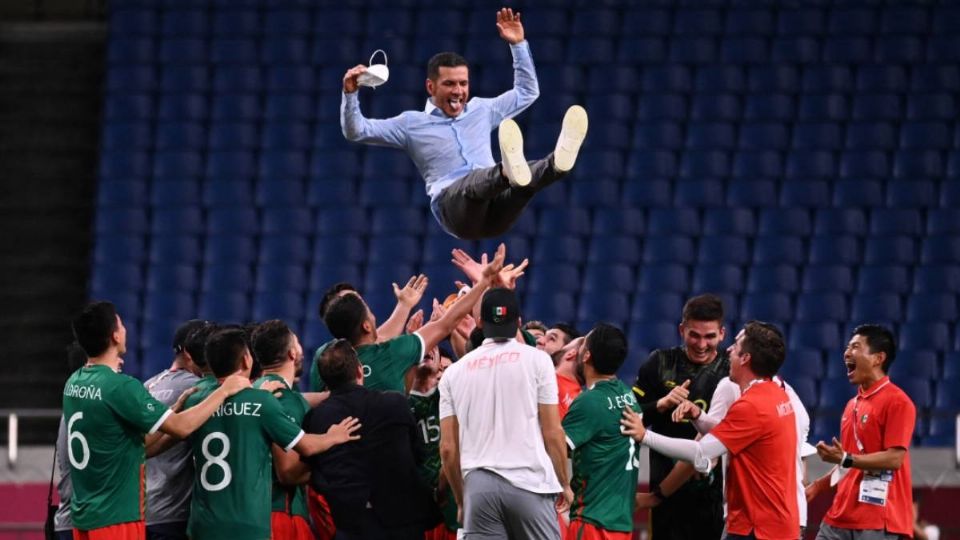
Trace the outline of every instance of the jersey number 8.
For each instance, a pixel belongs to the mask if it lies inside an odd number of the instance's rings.
[[[201,453],[206,461],[201,469],[200,480],[202,487],[206,490],[212,492],[223,490],[229,485],[232,479],[232,472],[229,464],[225,460],[230,450],[230,441],[226,434],[219,432],[212,432],[203,439],[201,446]],[[223,477],[218,483],[211,483],[207,476],[212,466],[218,466],[223,472]],[[222,448],[219,454],[214,455],[210,453],[210,443],[214,440],[219,440],[222,444]]]

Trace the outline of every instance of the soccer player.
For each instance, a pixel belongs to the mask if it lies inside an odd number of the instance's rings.
[[[437,320],[429,322],[412,334],[406,334],[384,342],[377,343],[376,319],[359,294],[346,294],[331,302],[327,310],[325,322],[332,335],[340,339],[346,339],[355,347],[364,371],[364,385],[369,389],[405,392],[404,377],[408,370],[422,362],[424,354],[452,333],[461,319],[468,314],[486,289],[494,282],[503,266],[505,247],[501,244],[493,261],[485,266],[480,283],[458,301]]]
[[[252,348],[263,369],[263,376],[256,380],[253,386],[258,388],[268,381],[276,381],[283,387],[275,394],[284,412],[300,427],[310,407],[306,398],[294,388],[294,380],[301,374],[303,365],[303,349],[296,335],[282,320],[270,320],[259,324],[252,332]],[[279,478],[278,471],[292,469],[299,458],[296,453],[283,451],[285,450],[274,442],[272,449],[274,464],[271,528],[273,539],[312,540],[313,536],[310,529],[306,497],[303,482],[306,478]],[[295,484],[287,485],[282,480]]]
[[[559,395],[558,410],[561,421],[563,420],[573,402],[582,391],[582,381],[583,375],[579,369],[578,358],[583,339],[578,337],[551,355],[555,367]]]
[[[790,398],[780,385],[772,380],[784,361],[785,347],[781,332],[769,323],[751,321],[745,325],[730,348],[730,379],[741,387],[742,397],[733,403],[723,420],[699,441],[668,437],[645,429],[641,417],[627,408],[624,412],[624,433],[662,455],[692,463],[698,472],[708,473],[717,457],[730,454],[726,490],[728,507],[727,536],[729,540],[799,539],[800,535],[799,516],[796,493],[797,427]]]
[[[841,441],[833,440],[831,445],[821,441],[816,445],[821,460],[838,465],[831,472],[807,487],[807,500],[836,486],[836,493],[817,535],[817,540],[872,539],[882,540],[913,536],[913,517],[909,447],[913,433],[917,408],[903,390],[891,382],[887,374],[896,356],[896,342],[891,330],[879,325],[862,325],[855,328],[844,353],[848,379],[857,387],[857,395],[848,402],[841,418]]]
[[[140,382],[132,377],[118,373],[126,347],[126,329],[111,302],[95,302],[86,306],[73,322],[73,334],[89,358],[88,363],[70,376],[64,388],[63,413],[67,428],[67,453],[70,464],[73,487],[71,508],[75,540],[126,539],[142,540],[145,535],[143,487],[145,462],[145,433],[154,438],[158,430],[181,438],[189,435],[218,410],[226,398],[249,386],[249,381],[239,376],[227,377],[218,389],[209,393],[192,410],[175,413],[150,395]]]
[[[571,483],[574,497],[570,512],[570,524],[564,538],[568,540],[616,539],[629,540],[633,529],[634,493],[636,489],[639,466],[639,449],[632,438],[622,435],[620,421],[624,409],[640,410],[631,389],[615,376],[626,357],[627,345],[623,332],[612,325],[601,323],[595,326],[580,343],[577,362],[588,387],[573,403],[562,424],[573,459],[573,475]]]
[[[510,44],[514,70],[514,88],[495,98],[469,98],[469,72],[467,61],[457,53],[445,52],[433,56],[428,63],[426,89],[430,97],[423,111],[408,111],[390,119],[370,120],[361,115],[357,80],[367,69],[362,64],[351,68],[344,74],[340,121],[344,135],[348,140],[406,150],[424,178],[432,212],[445,231],[458,238],[475,239],[498,236],[509,230],[535,194],[562,177],[572,169],[588,127],[587,114],[581,106],[573,106],[567,111],[554,152],[545,158],[528,163],[524,158],[522,134],[512,118],[530,106],[540,94],[529,46],[525,40],[520,15],[505,7],[497,13],[496,24],[501,38]],[[502,163],[497,165],[492,158],[489,134],[497,125]]]
[[[683,307],[679,331],[684,346],[653,351],[639,370],[633,390],[641,406],[645,424],[658,433],[672,437],[695,438],[698,432],[688,423],[674,423],[669,413],[686,398],[709,411],[709,401],[719,381],[730,373],[728,356],[718,348],[725,336],[723,323],[724,313],[722,300],[714,295],[706,294],[690,298]],[[720,537],[723,526],[722,483],[720,471],[714,471],[700,479],[691,479],[666,498],[660,485],[673,471],[676,465],[674,460],[653,450],[649,453],[650,486],[653,494],[661,501],[651,512],[652,536],[660,540],[695,540]],[[690,513],[689,508],[697,508],[698,512]]]
[[[536,342],[536,347],[549,355],[553,355],[557,351],[569,344],[572,340],[577,338],[581,335],[575,327],[567,323],[559,322],[551,326],[542,337],[538,338]]]
[[[187,539],[186,532],[194,474],[192,455],[189,443],[182,441],[161,454],[146,460],[146,522],[147,538],[153,540],[164,540]],[[197,384],[200,380],[201,371],[192,360],[185,347],[188,335],[208,323],[200,320],[190,320],[179,326],[175,332],[173,340],[174,358],[169,368],[148,379],[144,384],[151,396],[169,407],[173,406],[183,393]]]
[[[271,538],[271,485],[273,462],[270,443],[277,443],[286,451],[293,450],[302,455],[311,455],[325,451],[335,445],[360,438],[353,433],[360,427],[355,419],[349,417],[322,435],[306,435],[297,423],[285,413],[276,398],[262,390],[246,389],[224,402],[206,422],[190,436],[196,472],[188,529],[190,538],[209,540],[259,540]],[[254,364],[243,329],[230,328],[219,330],[210,337],[205,348],[205,357],[219,382],[238,377],[248,378]],[[187,412],[208,394],[220,392],[218,387],[197,392],[187,399]],[[306,472],[302,470],[282,471],[281,475],[297,476]]]
[[[183,346],[185,354],[194,365],[198,367],[201,373],[201,378],[196,384],[199,391],[216,387],[217,383],[217,379],[213,374],[205,358],[205,347],[207,339],[220,327],[217,324],[210,321],[203,321],[187,333]]]

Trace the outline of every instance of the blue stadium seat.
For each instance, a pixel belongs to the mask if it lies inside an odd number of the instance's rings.
[[[744,71],[741,67],[737,66],[715,65],[708,65],[697,69],[695,78],[694,89],[698,92],[716,94],[743,92],[746,86]]]
[[[602,263],[636,265],[641,261],[641,243],[636,237],[632,236],[610,235],[612,236],[594,236],[590,239],[587,254],[587,261],[591,263]]]
[[[620,183],[619,179],[623,177],[622,173],[618,173],[615,177],[603,178],[587,178],[578,174],[570,184],[570,200],[575,202],[582,206],[601,209],[598,214],[603,212],[610,208],[621,206]]]
[[[651,321],[649,322],[632,322],[627,330],[628,342],[630,350],[649,350],[673,347],[680,341],[675,323]]]
[[[726,34],[736,35],[745,34],[761,34],[765,32],[765,29],[773,28],[775,23],[773,8],[767,7],[748,6],[733,6],[727,10],[724,28]]]
[[[295,292],[284,292],[271,291],[267,292],[258,292],[253,294],[252,319],[258,321],[274,319],[279,319],[287,321],[296,321],[301,319],[305,312],[305,305],[303,295]]]
[[[202,293],[199,300],[198,317],[223,323],[232,322],[242,322],[250,319],[250,310],[251,304],[249,296],[245,293],[225,291],[213,291]]]
[[[212,151],[225,150],[230,151],[248,149],[254,148],[259,145],[259,138],[256,125],[252,123],[244,122],[216,122],[211,124],[209,131],[208,142],[209,149]]]
[[[781,185],[781,192],[780,197],[781,205],[785,207],[801,207],[822,208],[831,205],[831,197],[830,182],[827,180],[812,180],[790,179],[784,181]]]
[[[835,92],[845,92],[852,91],[854,87],[853,75],[850,67],[840,64],[829,64],[815,63],[805,67],[803,71],[801,86],[803,91],[810,94],[829,94]]]
[[[143,152],[102,152],[100,163],[100,176],[105,179],[125,180],[129,181],[130,178],[145,178],[149,174],[150,166],[150,160],[148,155]]]
[[[195,317],[196,307],[192,294],[183,292],[162,291],[164,292],[148,292],[144,299],[144,320],[166,320],[170,319],[185,320]]]
[[[937,181],[930,179],[925,180],[911,179],[894,179],[886,182],[886,204],[891,207],[924,208],[936,206],[937,202]]]
[[[213,179],[234,180],[248,178],[252,176],[256,169],[255,168],[252,154],[248,152],[238,151],[231,151],[227,152],[212,152],[207,155],[206,168],[206,178]]]
[[[681,294],[660,290],[654,291],[645,292],[639,292],[634,296],[630,316],[632,322],[643,321],[676,320],[682,308],[683,301]]]
[[[103,179],[100,182],[97,192],[97,208],[116,207],[144,207],[148,203],[149,197],[147,193],[145,182],[131,182],[128,180],[111,180]]]
[[[284,261],[292,263],[306,263],[311,258],[309,237],[286,233],[284,234],[272,234],[266,235],[261,238],[258,261],[262,263],[280,263]]]
[[[810,246],[810,255],[809,260],[811,263],[824,264],[847,264],[851,265],[856,264],[860,261],[861,252],[859,243],[856,238],[848,236],[824,236],[816,235],[811,237]]]
[[[694,240],[687,236],[680,236],[672,235],[670,236],[651,236],[647,238],[644,245],[643,258],[643,263],[673,263],[690,264],[694,262],[696,257]]]
[[[699,64],[704,65],[715,61],[717,48],[717,40],[712,37],[701,37],[686,36],[673,38],[670,42],[669,60],[675,62],[689,64]]]
[[[685,143],[686,148],[697,150],[732,149],[735,143],[735,131],[733,123],[721,122],[690,122],[687,127],[687,133]]]
[[[744,273],[742,267],[731,264],[721,264],[713,261],[705,262],[701,258],[701,263],[693,268],[693,282],[692,291],[699,293],[705,292],[739,294],[744,289]]]
[[[552,238],[551,242],[537,242],[534,247],[533,258],[537,263],[548,264],[558,262],[576,264],[581,264],[585,259],[584,239],[576,236],[557,236]]]
[[[259,58],[257,40],[250,38],[239,38],[232,37],[228,38],[216,38],[210,42],[210,63],[216,65],[234,65],[243,66],[247,65],[252,66],[258,64]],[[201,40],[200,45],[204,44]]]
[[[527,313],[530,319],[547,320],[553,321],[560,320],[569,320],[571,315],[576,309],[573,294],[568,292],[560,292],[556,289],[527,294],[526,298],[523,304],[524,313]]]
[[[796,320],[809,322],[824,321],[836,321],[840,322],[846,320],[848,316],[848,312],[846,295],[841,292],[808,292],[797,296]]]
[[[419,240],[413,236],[394,234],[385,234],[381,233],[370,238],[368,261],[372,263],[385,264],[392,262],[404,264],[415,264],[420,259]]]
[[[816,210],[814,224],[814,233],[820,235],[845,235],[864,236],[867,232],[867,222],[865,213],[861,210],[856,208],[826,208]]]
[[[200,284],[197,266],[193,264],[183,264],[187,262],[174,259],[170,261],[163,261],[159,264],[152,264],[148,269],[144,288],[149,291],[192,290],[197,290]],[[138,287],[145,282],[141,281]]]
[[[151,235],[149,258],[150,264],[158,264],[180,262],[191,264],[198,263],[202,257],[199,237],[194,234],[161,234],[155,233]]]
[[[810,64],[817,62],[820,57],[820,41],[813,37],[799,36],[774,38],[772,45],[771,60],[776,63],[787,63]]]
[[[818,413],[820,410],[841,411],[846,405],[849,400],[855,396],[856,392],[855,387],[849,383],[846,377],[841,378],[831,378],[821,381],[820,394],[820,398],[817,404]]]
[[[567,51],[566,57],[568,61],[577,64],[582,64],[591,65],[607,61],[616,56],[616,50],[614,40],[609,38],[601,37],[596,37],[597,33],[590,36],[574,36],[570,41],[570,45]]]
[[[794,390],[803,405],[807,409],[812,409],[817,402],[817,384],[815,379],[807,376],[800,376],[786,377],[782,376],[785,380]],[[788,353],[787,362],[781,369],[779,373],[783,373],[786,366],[794,360]]]
[[[930,380],[925,378],[911,377],[898,379],[896,383],[911,399],[919,412],[929,408],[933,405],[933,394]]]
[[[636,208],[625,208],[616,212],[600,211],[593,213],[592,232],[595,236],[619,234],[634,235],[643,235],[646,229],[645,225],[646,221],[643,210]]]
[[[566,291],[570,289],[570,283],[581,283],[581,275],[578,265],[559,263],[552,265],[532,265],[527,275],[529,279],[528,284],[528,291],[531,293],[549,293],[559,291]]]
[[[105,99],[105,118],[109,120],[116,120],[129,121],[147,119],[153,118],[155,113],[153,96],[149,95],[135,94],[130,95],[126,94],[108,94]]]
[[[297,150],[309,148],[311,142],[310,129],[307,123],[303,122],[284,121],[264,123],[261,142],[262,148],[272,153],[281,150]]]
[[[203,232],[203,218],[202,213],[199,207],[163,207],[154,209],[152,213],[151,226],[151,233],[156,234],[191,233],[196,234]]]
[[[836,171],[836,166],[832,152],[822,151],[812,151],[798,150],[790,153],[787,159],[785,172],[787,178],[792,178],[803,179],[833,177]]]
[[[644,36],[640,37],[636,37],[632,35],[622,37],[618,51],[618,58],[620,62],[641,63],[656,63],[664,61],[667,56],[665,39],[653,36],[649,37]]]
[[[257,249],[253,238],[249,236],[239,236],[232,234],[215,234],[206,237],[204,252],[204,263],[209,264],[247,264],[256,259]]]
[[[924,238],[921,250],[921,262],[925,264],[937,263],[944,264],[955,264],[960,263],[960,237],[953,235],[932,235]]]
[[[956,408],[950,410],[948,415],[935,415],[930,418],[930,422],[928,435],[923,438],[923,446],[955,447],[957,443],[956,430],[956,421],[955,416]]]
[[[349,263],[362,263],[366,261],[368,255],[365,244],[361,237],[344,232],[340,232],[329,235],[318,235],[315,239],[312,251],[314,263],[322,264]]]
[[[701,121],[736,121],[740,119],[743,109],[743,105],[740,97],[733,94],[702,94],[694,96],[690,109],[690,115],[691,119]]]
[[[790,95],[783,93],[769,93],[748,95],[744,110],[744,120],[751,120],[786,121],[794,119],[794,111],[795,107],[794,98]]]
[[[422,234],[424,230],[424,216],[423,212],[417,209],[407,208],[377,208],[373,210],[370,228],[371,232],[375,234],[391,233],[392,234]]]
[[[291,179],[302,178],[307,175],[307,157],[303,152],[291,151],[272,150],[261,153],[258,168],[259,176],[263,179],[269,181],[276,179]]]
[[[789,139],[789,131],[785,124],[777,122],[766,122],[762,123],[743,123],[740,127],[738,143],[738,148],[746,150],[781,150],[787,146]],[[772,161],[771,156],[775,156],[778,170],[782,165],[780,155],[772,152],[762,152],[755,155],[763,157],[765,161]],[[734,174],[740,175],[739,171],[739,158],[734,165]],[[760,170],[769,170],[769,167],[761,167]]]
[[[360,184],[359,189],[358,201],[353,202],[366,207],[410,207],[411,192],[408,181],[404,178],[379,178],[367,176]]]
[[[871,41],[868,37],[858,36],[831,36],[824,39],[822,49],[822,53],[823,61],[830,63],[863,64],[872,60],[872,54]]]
[[[718,265],[727,264],[741,266],[749,264],[751,256],[751,250],[746,238],[721,235],[715,236],[708,235],[700,238],[698,256],[698,261],[702,264],[714,264]]]
[[[724,235],[753,236],[756,231],[756,227],[753,210],[745,208],[710,208],[705,211],[703,222],[703,233],[709,235]]]
[[[757,319],[780,324],[793,318],[793,308],[789,293],[747,293],[743,295],[740,315],[743,320]]]
[[[841,339],[839,326],[832,322],[798,322],[791,325],[788,335],[788,349],[816,349],[834,352],[841,346]]]
[[[272,36],[261,42],[261,46],[260,55],[261,61],[269,65],[296,64],[306,64],[310,58],[310,53],[308,43],[305,38],[301,38],[289,36]]]
[[[796,92],[799,88],[800,77],[797,69],[791,66],[783,65],[778,66],[762,65],[749,67],[748,86],[748,90],[752,93],[781,92]]]
[[[263,81],[261,69],[257,67],[224,64],[216,67],[213,74],[213,89],[219,93],[226,94],[234,92],[242,92],[255,93],[261,91],[263,85]],[[222,96],[218,102],[223,100]]]
[[[840,35],[857,35],[872,34],[876,32],[878,25],[879,19],[877,11],[873,8],[867,5],[861,6],[856,5],[848,7],[840,5],[831,10],[829,17],[829,30],[831,34]]]
[[[692,150],[684,153],[681,160],[680,169],[680,176],[692,178],[711,178],[724,177],[728,175],[730,171],[730,162],[728,153],[719,151],[700,151]]]
[[[801,121],[812,121],[816,122],[835,121],[841,121],[846,119],[850,114],[850,104],[848,99],[845,95],[836,93],[825,93],[823,94],[803,94],[800,99],[799,105],[797,109],[797,119]]]
[[[935,63],[921,64],[911,67],[911,90],[926,92],[954,91],[960,88],[960,71],[954,62],[942,63],[937,63],[936,59],[931,58]],[[929,51],[938,54],[942,54],[941,50],[934,48],[939,44],[937,38],[929,40]]]
[[[255,234],[259,232],[259,220],[256,212],[253,208],[233,207],[214,207],[209,210],[207,220],[206,232],[210,234],[219,235]]]
[[[202,273],[201,284],[201,290],[205,292],[244,292],[253,288],[254,282],[254,275],[247,261],[237,261],[229,263],[214,262],[205,266]]]
[[[845,144],[847,148],[858,150],[871,150],[875,149],[888,150],[893,149],[896,145],[896,130],[893,124],[885,122],[866,121],[868,122],[851,122],[847,128]]]
[[[653,293],[657,292],[680,293],[684,294],[690,289],[690,280],[689,271],[686,265],[674,263],[666,263],[664,264],[644,264],[639,271],[639,279],[637,285],[637,292]]]
[[[664,66],[652,66],[643,70],[642,76],[641,89],[645,92],[689,92],[692,88],[692,77],[690,69],[680,65],[666,65]]]
[[[693,178],[680,178],[675,182],[674,203],[676,207],[707,207],[723,205],[724,197],[724,181],[720,178],[702,178],[695,174]]]
[[[896,153],[894,157],[893,170],[895,176],[899,178],[929,178],[938,177],[942,175],[944,171],[943,163],[939,152],[935,150],[901,150]]]
[[[902,315],[901,297],[897,294],[880,291],[860,292],[852,296],[850,318],[856,322],[885,321],[901,320]]]
[[[671,11],[649,5],[642,7],[629,7],[623,14],[622,34],[626,36],[633,35],[666,35],[671,33]]]
[[[157,125],[155,141],[157,151],[182,151],[177,153],[157,152],[156,158],[159,162],[159,156],[178,155],[197,155],[186,151],[203,147],[206,137],[206,131],[201,124],[193,122],[164,122]],[[179,173],[172,171],[165,171],[166,175],[157,171],[159,163],[155,163],[155,176],[159,177],[168,176],[180,176],[197,175],[199,171],[199,163],[193,164],[193,169],[187,172]]]
[[[762,209],[760,213],[758,232],[762,236],[790,235],[795,236],[809,236],[812,229],[810,212],[802,208],[782,208],[774,209]]]
[[[778,12],[777,27],[779,33],[786,35],[794,35],[817,34],[821,33],[826,26],[826,16],[825,11],[818,9],[805,6],[801,8],[795,7],[784,8]]]
[[[946,350],[950,345],[950,335],[948,326],[946,322],[910,321],[901,325],[899,335],[901,350],[918,349]]]
[[[663,93],[647,93],[641,96],[638,102],[637,113],[637,118],[644,121],[677,120],[686,120],[688,111],[688,103],[687,98],[682,94],[665,92]]]
[[[935,293],[939,292],[960,293],[960,266],[956,265],[922,265],[915,268],[912,291],[917,292],[924,292]]]
[[[901,92],[905,91],[907,86],[907,80],[906,71],[901,66],[881,65],[863,65],[858,68],[856,81],[858,90],[868,92],[872,91]]]
[[[786,354],[786,359],[780,371],[780,375],[785,379],[796,389],[797,385],[795,381],[799,378],[806,378],[815,382],[823,377],[824,373],[822,354],[819,350],[801,349],[796,350],[789,350]],[[815,400],[808,401],[802,400],[809,407],[815,405]]]
[[[689,9],[679,10],[675,13],[674,24],[674,33],[680,35],[690,35],[697,36],[715,34],[719,33],[723,24],[723,16],[721,10],[709,9]]]
[[[801,264],[807,260],[802,239],[798,237],[786,236],[762,236],[755,239],[753,260],[754,264]]]
[[[156,11],[152,9],[146,9],[134,7],[116,6],[111,11],[109,17],[109,21],[111,33],[115,35],[124,35],[137,36],[150,35],[155,33],[159,22]]]
[[[149,91],[151,87],[157,86],[158,82],[156,71],[152,68],[139,65],[128,65],[126,66],[114,66],[107,72],[106,88],[109,92],[124,93],[130,93],[145,92]]]
[[[628,318],[630,310],[628,297],[620,292],[607,290],[603,291],[584,292],[581,296],[577,312],[577,319],[582,322],[581,327],[591,326],[600,321],[606,321],[621,327]]]
[[[928,321],[932,322],[943,321],[955,321],[958,316],[958,310],[956,294],[952,293],[944,293],[931,292],[927,293],[915,293],[910,295],[907,300],[907,310],[906,315],[908,321]]]
[[[905,350],[899,352],[890,368],[888,374],[895,381],[900,381],[909,378],[914,378],[930,380],[935,380],[939,378],[940,374],[936,352],[928,350]]]
[[[791,264],[752,264],[750,268],[746,288],[746,292],[755,293],[775,290],[787,293],[793,293],[799,290],[799,280],[797,267]]]
[[[138,150],[151,146],[153,139],[153,133],[149,126],[141,122],[108,122],[103,125],[102,142],[104,148],[114,150]]]
[[[752,178],[733,178],[728,182],[727,193],[727,204],[737,207],[745,207],[752,208],[774,206],[777,204],[777,186],[775,180],[760,180]]]
[[[919,64],[924,60],[925,54],[924,48],[925,42],[920,36],[901,35],[899,36],[886,36],[882,39],[875,42],[875,56],[877,61],[884,63]]]
[[[624,295],[633,291],[636,281],[634,272],[631,266],[623,264],[589,264],[585,267],[582,289],[584,293],[594,293],[607,291],[616,292]]]
[[[848,293],[852,291],[854,287],[853,269],[851,266],[835,264],[822,264],[820,265],[809,265],[804,269],[801,289],[806,293],[813,293],[834,292]]]
[[[308,289],[308,281],[306,268],[302,265],[280,260],[267,259],[257,266],[254,290],[258,292],[266,292],[280,294],[290,291],[296,293]]]
[[[725,64],[739,65],[742,64],[756,64],[763,63],[768,61],[768,48],[766,44],[766,40],[760,37],[748,36],[727,36],[722,39],[720,43],[721,61]]]
[[[90,284],[91,290],[100,292],[113,291],[121,292],[130,291],[137,291],[142,287],[144,274],[139,264],[126,262],[113,265],[109,264],[97,264],[93,266]]]
[[[900,236],[869,236],[866,241],[863,261],[868,264],[879,265],[892,264],[911,265],[916,263],[917,247],[913,236],[898,235]]]
[[[359,265],[347,263],[333,263],[329,264],[313,264],[310,268],[308,282],[308,291],[323,292],[329,287],[336,283],[343,282],[357,283],[362,275]],[[313,302],[308,300],[307,309],[311,309],[319,305],[319,301]]]

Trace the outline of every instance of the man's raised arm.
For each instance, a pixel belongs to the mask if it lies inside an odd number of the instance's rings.
[[[346,139],[355,142],[397,148],[404,148],[406,140],[406,132],[403,128],[403,119],[402,114],[389,119],[374,120],[365,118],[360,111],[358,92],[358,77],[367,70],[366,66],[358,65],[347,70],[343,79],[343,92],[340,113],[340,121],[343,134]]]

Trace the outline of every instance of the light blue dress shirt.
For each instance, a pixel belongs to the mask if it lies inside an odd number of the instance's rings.
[[[532,104],[540,94],[528,41],[510,46],[513,59],[514,88],[494,98],[471,98],[460,115],[454,118],[448,117],[428,99],[424,111],[407,111],[388,119],[368,119],[363,116],[359,108],[358,92],[343,93],[340,116],[343,134],[348,140],[369,144],[404,149],[413,161],[426,183],[426,190],[432,201],[447,187],[473,170],[495,166],[491,150],[490,133],[504,119],[514,117]]]

